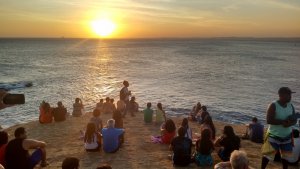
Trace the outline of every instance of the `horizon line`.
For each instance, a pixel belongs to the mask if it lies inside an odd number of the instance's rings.
[[[103,40],[145,40],[150,39],[148,40],[163,39],[169,40],[167,39],[300,39],[300,35],[299,37],[287,37],[281,36],[275,37],[271,36],[269,37],[265,36],[267,37],[243,36],[224,36],[217,37],[219,36],[213,37],[144,37],[126,38],[110,38],[92,37],[66,37],[63,36],[59,37],[0,37],[0,39],[80,39]]]

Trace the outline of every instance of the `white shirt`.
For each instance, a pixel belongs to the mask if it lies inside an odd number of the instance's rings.
[[[189,127],[186,132],[185,137],[191,139],[192,141],[192,132],[190,127]]]
[[[292,153],[292,156],[284,158],[289,162],[292,163],[294,163],[299,159],[300,151],[300,138],[294,138],[294,145]]]
[[[97,136],[98,135],[94,134],[94,141],[90,142],[92,143],[85,142],[84,147],[86,148],[84,149],[91,150],[98,148]]]

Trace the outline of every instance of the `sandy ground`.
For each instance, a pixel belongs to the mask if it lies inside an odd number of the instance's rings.
[[[174,168],[171,161],[167,156],[172,153],[168,149],[168,145],[155,144],[151,143],[150,138],[151,135],[160,135],[159,126],[152,124],[144,124],[142,113],[136,113],[136,117],[127,116],[124,120],[124,125],[126,132],[125,139],[125,143],[121,149],[115,154],[107,154],[103,151],[97,152],[86,152],[83,146],[83,141],[79,139],[80,135],[80,130],[84,130],[91,116],[90,114],[87,114],[82,117],[76,118],[70,117],[65,122],[46,124],[40,124],[37,122],[32,122],[25,124],[14,126],[7,129],[10,135],[11,140],[13,136],[13,132],[17,127],[22,126],[26,128],[28,133],[28,138],[30,138],[45,141],[47,144],[47,159],[50,164],[46,169],[61,168],[61,163],[65,157],[76,157],[80,159],[80,169],[95,169],[100,164],[106,163],[110,165],[115,169],[125,169],[129,168],[138,169],[144,168],[151,169],[163,169]],[[250,161],[250,165],[254,168],[260,168],[261,160],[261,154],[260,152],[261,144],[258,144],[243,140],[241,149],[246,151]],[[220,135],[225,124],[221,122],[214,122],[217,130],[217,136]],[[189,122],[191,127],[192,127],[193,133],[200,133],[199,124]],[[234,128],[237,134],[242,134],[245,130],[244,126],[234,125]],[[281,168],[281,163],[270,163],[268,167],[270,169],[277,169]],[[177,126],[180,126],[182,118],[178,117],[173,118]],[[102,114],[101,117],[104,122],[112,116],[108,114]],[[220,161],[215,152],[213,154],[216,163]],[[195,164],[191,164],[188,168],[198,168]]]

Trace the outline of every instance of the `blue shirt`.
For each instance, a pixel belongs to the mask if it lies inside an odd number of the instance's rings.
[[[103,143],[103,150],[108,153],[113,152],[117,150],[119,146],[119,136],[124,133],[124,129],[110,128],[104,128],[102,129]]]
[[[264,130],[264,126],[261,124],[257,122],[258,123],[253,123],[249,125],[250,132],[249,136],[250,134],[250,140],[254,142],[261,143],[263,143]]]

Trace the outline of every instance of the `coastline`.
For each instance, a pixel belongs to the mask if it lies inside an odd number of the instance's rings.
[[[13,137],[13,132],[18,127],[25,127],[28,133],[28,138],[44,141],[47,143],[47,159],[50,165],[44,169],[61,168],[61,164],[64,158],[72,156],[80,159],[80,169],[91,169],[95,168],[100,164],[109,164],[115,169],[119,169],[132,168],[136,169],[141,168],[153,168],[157,169],[162,168],[176,168],[178,167],[173,167],[172,162],[167,156],[172,153],[168,149],[168,145],[155,144],[151,142],[150,137],[152,135],[160,135],[159,126],[152,124],[144,124],[142,113],[136,113],[135,118],[128,115],[124,118],[125,136],[125,142],[121,149],[117,153],[111,154],[107,154],[102,151],[94,153],[84,151],[83,142],[80,138],[80,130],[84,130],[91,116],[90,112],[85,114],[84,116],[75,118],[70,116],[65,122],[46,124],[41,124],[37,121],[33,121],[28,123],[20,124],[5,129],[9,134],[11,140]],[[247,140],[242,140],[240,149],[246,151],[250,162],[250,166],[254,168],[260,168],[261,160],[261,144],[254,143]],[[245,130],[245,125],[230,124],[228,125],[232,125],[237,135],[243,134]],[[217,136],[219,136],[224,126],[229,124],[220,121],[214,121],[217,132]],[[192,129],[193,134],[200,132],[199,124],[190,121],[189,124]],[[177,128],[181,125],[182,117],[170,117],[175,123]],[[270,163],[268,168],[277,169],[281,168],[281,163]],[[111,114],[101,114],[104,126],[107,119],[111,118]],[[213,152],[214,163],[220,162],[220,160],[217,156],[216,151]],[[188,168],[198,168],[195,164],[191,164]],[[209,169],[213,167],[205,167]]]

